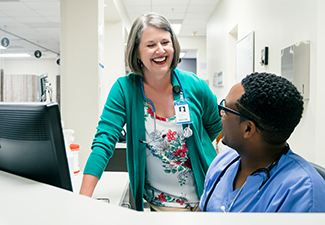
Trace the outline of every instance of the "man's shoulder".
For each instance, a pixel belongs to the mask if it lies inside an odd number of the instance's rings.
[[[296,184],[299,182],[303,183],[307,183],[311,185],[311,187],[316,185],[316,186],[320,185],[324,187],[325,189],[325,181],[315,169],[309,162],[299,155],[294,153],[290,150],[285,156],[279,166],[279,169],[283,175],[284,176],[286,177],[286,182],[292,182]]]
[[[275,171],[273,181],[271,187],[268,189],[274,191],[278,194],[276,195],[281,197],[285,195],[287,199],[294,201],[298,199],[306,205],[307,209],[311,212],[324,212],[325,191],[325,181],[318,173],[310,163],[299,155],[290,151],[282,158],[282,162],[279,161],[279,168]]]
[[[216,170],[222,170],[231,162],[236,159],[239,155],[236,150],[233,149],[227,146],[226,148],[217,155],[213,161],[210,166],[211,170],[213,168]]]
[[[236,150],[226,145],[225,146],[222,151],[217,155],[223,160],[228,160],[226,161],[237,158],[239,155]]]

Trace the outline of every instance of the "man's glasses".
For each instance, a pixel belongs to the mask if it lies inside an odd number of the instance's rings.
[[[260,131],[263,131],[263,128],[259,126],[256,122],[247,116],[244,115],[240,113],[225,106],[225,99],[223,99],[218,106],[219,112],[219,114],[221,117],[225,115],[225,112],[228,112],[244,118],[253,122]]]

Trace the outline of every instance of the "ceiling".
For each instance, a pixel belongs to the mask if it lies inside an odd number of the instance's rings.
[[[37,50],[42,51],[42,57],[57,57],[60,52],[60,0],[0,0],[0,40],[6,37],[10,40],[10,44],[6,50],[0,49],[0,53],[19,53],[26,52],[32,54]],[[123,0],[114,0],[114,2],[120,2],[125,9],[130,25],[138,15],[152,11],[160,13],[172,22],[180,22],[182,27],[178,36],[206,36],[206,24],[208,19],[219,0]],[[104,0],[106,5],[105,10],[105,20],[110,21],[122,20],[112,0]]]

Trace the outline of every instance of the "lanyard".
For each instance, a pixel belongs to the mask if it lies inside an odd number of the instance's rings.
[[[154,115],[156,111],[155,112],[155,107],[153,103],[150,99],[146,98],[144,91],[143,82],[142,76],[141,75],[140,80],[141,89],[144,100],[150,102],[151,106],[152,104]],[[186,95],[181,82],[178,76],[175,72],[173,72],[180,86],[182,95],[184,98],[185,99],[186,99]]]
[[[154,131],[156,134],[156,112],[154,104],[151,99],[146,98],[144,91],[142,75],[140,78],[140,84],[142,93],[144,100],[150,102],[151,106],[152,106],[152,110],[154,114]],[[181,82],[178,76],[175,72],[173,72],[179,84],[180,88],[181,99],[186,99],[186,95]],[[184,135],[186,138],[190,137],[193,133],[190,127],[189,122],[188,125],[184,130]],[[144,143],[146,143],[143,141],[139,141]]]

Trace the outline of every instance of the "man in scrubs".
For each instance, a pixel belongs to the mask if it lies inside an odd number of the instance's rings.
[[[199,211],[227,212],[325,212],[325,181],[309,163],[291,150],[287,140],[301,119],[303,111],[303,98],[294,85],[284,78],[273,74],[263,73],[254,73],[244,78],[242,82],[233,86],[224,100],[219,104],[219,112],[222,118],[223,134],[223,143],[229,147],[219,153],[211,165],[206,176],[204,193],[201,197]]]

